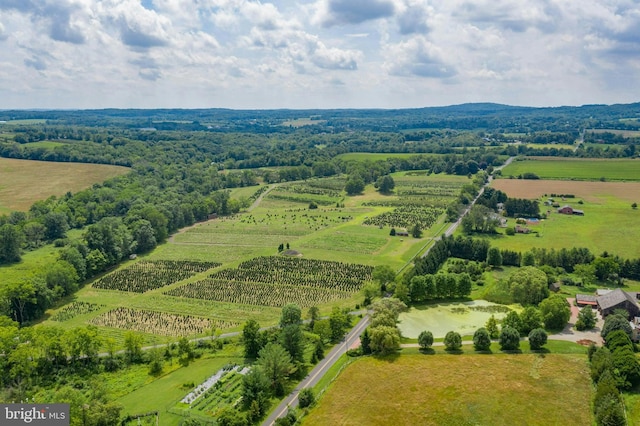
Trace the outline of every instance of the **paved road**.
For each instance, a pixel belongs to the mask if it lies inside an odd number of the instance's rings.
[[[305,388],[309,388],[315,386],[326,373],[345,352],[356,343],[360,335],[368,325],[369,321],[368,313],[360,320],[352,330],[348,333],[343,342],[335,346],[323,360],[319,362],[309,374],[278,406],[268,417],[262,424],[262,426],[270,426],[274,424],[277,418],[283,417],[288,411],[290,407],[296,407],[298,404],[298,396],[300,391]]]

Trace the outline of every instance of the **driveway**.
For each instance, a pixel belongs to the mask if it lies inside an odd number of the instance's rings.
[[[571,318],[565,327],[561,332],[548,336],[548,339],[555,340],[561,340],[577,342],[587,340],[594,342],[598,345],[603,345],[603,340],[600,335],[604,322],[600,314],[596,309],[595,313],[597,319],[595,328],[591,330],[579,331],[575,329],[575,324],[577,320],[579,312],[581,308],[574,306],[575,298],[567,298],[567,301],[571,309]]]

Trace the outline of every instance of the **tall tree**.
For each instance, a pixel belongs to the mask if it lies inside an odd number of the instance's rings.
[[[259,323],[255,319],[251,319],[246,322],[244,326],[242,335],[244,344],[244,356],[247,358],[257,358],[259,352],[263,346],[263,342],[261,336]]]
[[[290,355],[282,346],[276,343],[268,343],[264,348],[260,350],[257,365],[263,370],[269,381],[271,389],[276,396],[282,396],[284,393],[284,383],[289,376],[294,370]]]
[[[24,235],[17,226],[10,224],[5,224],[0,227],[0,264],[18,262],[21,260],[21,247],[24,240]]]
[[[302,312],[300,307],[293,303],[285,305],[282,309],[280,321],[280,327],[283,328],[289,325],[297,325],[301,324],[302,320]]]

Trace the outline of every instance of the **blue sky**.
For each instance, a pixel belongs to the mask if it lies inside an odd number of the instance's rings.
[[[293,108],[398,108],[446,105],[470,102],[496,102],[514,105],[545,106],[640,102],[640,4],[634,0],[315,0],[300,1],[198,0],[0,0],[0,108],[154,108],[158,107]]]

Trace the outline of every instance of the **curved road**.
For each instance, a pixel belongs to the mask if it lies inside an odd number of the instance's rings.
[[[298,396],[300,391],[305,388],[314,387],[327,372],[344,353],[358,341],[360,335],[368,325],[370,315],[366,314],[347,335],[342,343],[335,345],[333,349],[326,355],[324,359],[317,364],[304,380],[301,381],[298,385],[271,413],[263,422],[261,426],[270,426],[274,424],[277,419],[286,415],[290,407],[296,407],[298,404]]]

